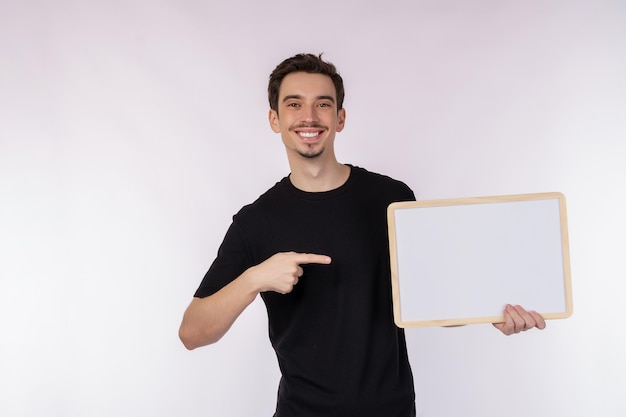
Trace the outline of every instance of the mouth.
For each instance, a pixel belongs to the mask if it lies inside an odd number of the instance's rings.
[[[321,134],[326,130],[322,128],[312,128],[301,128],[293,129],[293,131],[302,141],[307,142],[316,142],[321,136]]]

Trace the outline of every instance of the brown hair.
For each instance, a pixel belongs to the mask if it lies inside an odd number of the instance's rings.
[[[336,90],[337,106],[338,110],[342,108],[345,94],[344,90],[343,81],[333,64],[322,60],[322,53],[318,56],[311,54],[298,54],[289,58],[279,64],[273,71],[270,76],[268,88],[268,96],[270,108],[278,112],[278,108],[279,88],[284,78],[289,74],[295,72],[303,72],[315,74],[321,74],[329,76],[333,82]]]

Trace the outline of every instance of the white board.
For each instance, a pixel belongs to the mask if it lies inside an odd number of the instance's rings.
[[[572,314],[572,300],[565,198],[560,192],[518,195],[392,203],[388,209],[389,233],[394,313],[395,322],[399,327],[442,326],[503,321],[502,313],[506,304],[520,305],[527,309],[539,312],[547,319],[566,318]]]

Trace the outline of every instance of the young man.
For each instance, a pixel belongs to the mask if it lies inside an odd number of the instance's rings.
[[[251,204],[242,208],[235,216],[215,259],[185,313],[180,329],[180,338],[189,350],[216,342],[225,334],[242,311],[260,294],[268,309],[270,341],[276,352],[282,376],[280,383],[275,417],[327,417],[336,416],[407,417],[415,415],[414,389],[403,330],[393,325],[386,209],[391,202],[414,200],[414,193],[403,183],[358,167],[338,163],[334,149],[335,134],[344,128],[345,119],[343,82],[333,65],[314,55],[300,54],[281,62],[271,74],[268,91],[270,105],[269,122],[273,132],[280,133],[292,172]],[[506,322],[496,325],[506,335],[545,325],[541,315],[508,305],[505,314]]]

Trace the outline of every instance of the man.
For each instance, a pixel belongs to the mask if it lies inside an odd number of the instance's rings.
[[[281,62],[271,74],[268,91],[270,105],[269,122],[273,131],[280,134],[286,150],[291,173],[255,201],[236,214],[215,259],[185,313],[180,329],[180,338],[189,350],[218,341],[227,331],[242,311],[260,294],[268,310],[270,340],[276,352],[282,376],[280,383],[275,417],[308,416],[410,417],[415,415],[414,387],[403,330],[393,325],[386,209],[391,202],[415,200],[413,192],[403,183],[358,167],[338,163],[334,149],[335,134],[344,128],[345,120],[343,81],[333,65],[314,55],[300,54]],[[508,305],[504,313],[506,321],[495,326],[507,335],[535,327],[542,328],[546,325],[541,315]]]

